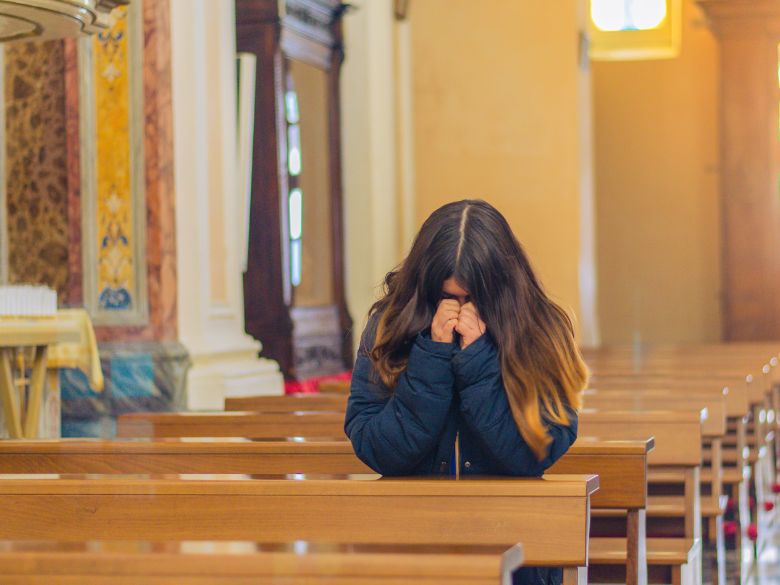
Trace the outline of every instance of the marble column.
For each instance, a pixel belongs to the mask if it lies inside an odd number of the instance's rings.
[[[780,41],[780,3],[774,0],[698,0],[718,40],[720,52],[720,115],[721,157],[720,166],[721,210],[721,244],[722,276],[721,287],[723,335],[725,341],[776,340],[780,335],[780,199],[778,195],[778,178],[780,174],[780,141],[778,137],[780,93],[778,86],[778,56]]]
[[[97,393],[80,370],[61,371],[63,434],[67,436],[112,435],[114,417],[126,411],[183,409],[184,377],[189,361],[186,349],[178,342],[171,85],[170,8],[168,0],[134,0],[129,9],[120,7],[110,15],[110,28],[93,37],[60,41],[16,43],[6,48],[3,89],[4,186],[8,188],[8,253],[10,280],[47,284],[57,289],[61,306],[87,307],[95,323],[106,388]]]
[[[245,333],[241,274],[246,246],[246,211],[238,167],[237,94],[234,3],[230,0],[171,0],[173,96],[178,284],[178,314],[179,336],[190,352],[193,364],[187,379],[187,401],[190,409],[222,408],[225,396],[283,394],[283,380],[276,362],[257,357],[262,346]]]
[[[79,371],[63,371],[61,376],[64,436],[112,436],[115,416],[134,410],[177,410],[185,407],[185,374],[190,362],[185,348],[178,340],[176,303],[177,293],[173,167],[173,144],[171,87],[170,8],[168,0],[136,0],[128,7],[116,8],[109,20],[109,29],[92,38],[66,39],[64,81],[66,97],[65,140],[67,147],[67,174],[69,243],[67,292],[62,304],[87,307],[95,324],[106,388],[98,394]]]

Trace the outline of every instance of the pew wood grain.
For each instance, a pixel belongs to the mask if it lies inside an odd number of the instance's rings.
[[[481,585],[511,585],[511,573],[522,565],[522,548],[519,544],[508,548],[489,546],[438,546],[337,544],[320,542],[258,543],[245,541],[223,542],[200,541],[196,542],[105,542],[7,541],[0,543],[0,583],[48,585],[114,583],[186,585],[309,583],[349,583],[353,585],[396,585],[412,582],[428,585],[470,584]]]
[[[587,563],[587,539],[589,523],[589,496],[598,489],[598,477],[553,475],[540,479],[500,479],[436,480],[428,478],[380,478],[376,476],[309,476],[303,477],[197,476],[22,476],[0,475],[0,496],[5,504],[0,511],[0,539],[102,540],[234,540],[277,541],[314,540],[350,543],[467,545],[478,544],[509,546],[526,539],[525,554],[529,565],[584,567]]]

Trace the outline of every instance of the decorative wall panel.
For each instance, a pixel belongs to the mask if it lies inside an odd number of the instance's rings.
[[[141,325],[147,322],[146,260],[145,255],[145,221],[146,217],[144,172],[142,75],[142,24],[140,3],[136,2],[129,8],[117,8],[112,14],[110,29],[82,42],[80,50],[81,89],[80,93],[81,131],[81,170],[84,259],[84,300],[97,324],[116,325]]]
[[[61,300],[67,292],[68,270],[67,158],[65,124],[64,49],[61,41],[11,43],[5,46],[4,96],[5,104],[5,183],[7,203],[8,255],[9,281],[18,283],[25,282],[45,284],[57,289]]]

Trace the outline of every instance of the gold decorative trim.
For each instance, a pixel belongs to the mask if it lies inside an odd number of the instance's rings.
[[[129,193],[121,193],[122,199],[129,196],[128,207],[132,219],[125,234],[129,247],[123,251],[131,268],[127,306],[108,307],[101,303],[101,294],[105,283],[98,273],[102,257],[98,249],[98,240],[107,233],[107,225],[102,224],[97,210],[106,205],[106,193],[99,192],[98,163],[100,158],[97,146],[98,130],[98,116],[96,98],[96,69],[94,39],[83,39],[79,48],[79,69],[86,73],[81,75],[80,98],[83,254],[84,276],[84,301],[96,325],[146,325],[148,321],[148,303],[145,220],[146,221],[144,142],[143,126],[144,120],[142,73],[143,27],[141,1],[137,0],[128,8],[127,21],[128,112],[129,168]]]

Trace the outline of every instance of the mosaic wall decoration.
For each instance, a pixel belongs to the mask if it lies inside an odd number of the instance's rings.
[[[81,134],[82,206],[84,217],[84,300],[97,324],[136,325],[145,323],[147,317],[145,243],[145,221],[142,120],[142,76],[140,3],[134,2],[129,9],[122,7],[113,11],[110,29],[82,42],[80,49],[80,64],[82,84],[80,94]]]
[[[5,123],[4,129],[6,209],[8,256],[8,278],[10,282],[46,284],[57,290],[61,301],[66,297],[69,277],[68,260],[69,227],[68,222],[67,156],[65,122],[64,50],[62,41],[11,43],[4,46],[3,92]]]
[[[126,310],[133,305],[133,252],[131,247],[133,211],[130,175],[129,104],[127,21],[127,9],[121,8],[114,13],[114,23],[109,31],[98,34],[94,42],[95,105],[97,116],[97,137],[96,142],[97,176],[98,274],[99,308],[112,310]]]

